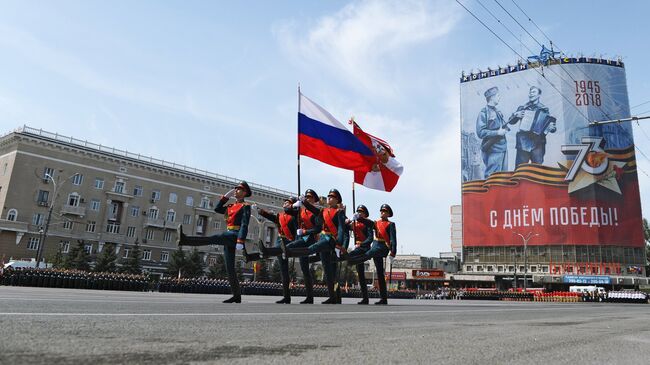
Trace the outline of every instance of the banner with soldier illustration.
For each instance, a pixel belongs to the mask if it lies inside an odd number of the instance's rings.
[[[585,58],[553,59],[550,65],[522,64],[461,76],[461,129],[463,228],[463,246],[522,245],[516,234],[532,232],[540,235],[530,245],[577,244],[605,244],[642,247],[641,211],[632,127],[629,122],[590,126],[590,122],[630,117],[624,66],[620,61]]]

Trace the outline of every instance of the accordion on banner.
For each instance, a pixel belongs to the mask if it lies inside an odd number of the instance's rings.
[[[396,185],[403,170],[403,166],[396,160],[392,149],[386,141],[371,135],[363,131],[354,120],[349,120],[353,127],[353,133],[362,143],[371,148],[375,155],[376,161],[368,171],[354,171],[354,182],[369,188],[388,192],[392,191]]]

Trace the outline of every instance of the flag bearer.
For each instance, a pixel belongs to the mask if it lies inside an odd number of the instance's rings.
[[[359,205],[356,210],[356,213],[365,220],[346,220],[346,224],[349,230],[352,230],[354,234],[355,244],[355,248],[349,252],[349,259],[365,254],[370,248],[373,241],[373,229],[374,223],[368,220],[369,212],[367,208],[363,205]],[[369,303],[367,286],[365,276],[365,266],[362,262],[356,265],[356,269],[358,274],[360,288],[362,295],[362,300],[357,304],[365,305]]]
[[[224,246],[224,252],[225,264],[229,279],[232,293],[232,297],[224,301],[224,303],[241,303],[241,295],[238,278],[235,269],[235,250],[243,250],[245,256],[248,258],[244,244],[246,239],[251,211],[250,203],[245,202],[245,198],[253,195],[249,186],[244,180],[233,189],[224,194],[214,209],[216,213],[223,214],[227,224],[227,230],[222,233],[216,234],[210,237],[196,236],[187,236],[182,233],[182,225],[179,225],[178,230],[177,241],[178,245],[196,246],[209,245],[215,244]],[[228,204],[229,199],[234,196],[237,202]]]
[[[365,221],[373,225],[375,233],[375,239],[370,249],[364,254],[353,257],[348,260],[350,264],[359,264],[371,259],[373,259],[377,272],[381,299],[374,304],[383,305],[387,305],[387,291],[385,277],[385,272],[383,262],[383,258],[390,254],[389,259],[391,265],[396,254],[397,243],[396,236],[396,228],[395,223],[388,220],[388,218],[393,216],[393,212],[391,208],[388,204],[383,204],[380,209],[380,219],[374,222],[364,218],[358,213],[354,215],[355,219],[363,222]]]
[[[331,189],[327,197],[327,207],[323,208],[319,208],[315,206],[309,201],[302,197],[300,203],[304,204],[304,207],[320,218],[323,225],[318,241],[307,247],[287,248],[287,256],[296,257],[306,256],[317,253],[320,253],[322,263],[325,274],[329,297],[323,304],[335,304],[339,301],[335,290],[336,270],[336,264],[335,257],[332,256],[337,248],[341,250],[341,244],[344,240],[345,213],[339,206],[342,200],[339,192],[335,189]]]

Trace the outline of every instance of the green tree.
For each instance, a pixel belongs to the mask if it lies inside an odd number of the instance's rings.
[[[646,259],[649,263],[650,261],[650,226],[647,219],[643,217],[642,223],[643,221],[643,229],[644,237],[646,244]]]
[[[108,243],[104,245],[101,255],[98,258],[94,270],[96,272],[115,272],[116,268],[117,256],[115,250],[115,245],[111,243]]]
[[[136,237],[134,244],[129,253],[128,257],[122,259],[122,263],[121,272],[131,274],[142,274],[141,260],[142,256],[141,258],[142,253],[139,245],[139,241]]]
[[[270,277],[271,281],[276,282],[281,282],[281,268],[280,259],[278,258],[274,258],[272,266],[271,264]]]
[[[204,273],[204,265],[202,257],[199,251],[195,247],[191,252],[189,256],[186,261],[185,270],[187,277],[201,277]]]
[[[177,277],[180,272],[181,277],[185,275],[184,271],[186,267],[187,263],[187,257],[185,252],[180,245],[178,249],[172,252],[171,256],[170,261],[167,267],[167,274],[170,276]]]
[[[59,269],[64,268],[65,262],[65,256],[63,253],[63,249],[62,244],[59,244],[57,251],[51,261],[52,263],[52,267],[55,269]]]
[[[90,270],[90,257],[85,249],[85,242],[79,239],[77,245],[72,248],[69,253],[64,262],[64,266],[69,269],[73,269],[77,270],[88,271]]]
[[[212,279],[225,279],[227,278],[227,274],[225,266],[225,262],[223,256],[224,255],[217,255],[216,257],[215,264],[210,266],[209,269],[208,277]]]

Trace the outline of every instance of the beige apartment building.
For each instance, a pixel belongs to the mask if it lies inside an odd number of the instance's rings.
[[[0,259],[34,259],[41,245],[43,259],[50,260],[59,249],[65,254],[79,240],[83,240],[86,251],[93,255],[100,253],[107,243],[115,244],[118,257],[128,257],[136,238],[142,249],[143,268],[153,273],[162,273],[176,247],[176,227],[181,223],[186,234],[210,236],[225,229],[224,217],[212,211],[218,198],[238,183],[237,179],[69,137],[25,126],[0,138]],[[268,209],[278,211],[284,199],[293,193],[249,182],[254,195],[248,200]],[[277,233],[274,224],[263,219],[253,212],[250,223],[247,244],[249,251],[258,251],[254,244],[260,240],[274,243]],[[207,265],[212,264],[221,248],[207,246],[199,248]]]

